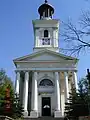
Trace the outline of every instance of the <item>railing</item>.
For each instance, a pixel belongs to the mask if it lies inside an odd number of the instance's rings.
[[[50,39],[50,38],[45,37],[43,38],[42,39],[42,45],[50,45],[51,44],[50,41],[51,43]]]

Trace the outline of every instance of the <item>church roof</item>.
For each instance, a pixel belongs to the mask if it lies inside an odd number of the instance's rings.
[[[39,55],[40,56],[42,54],[48,53],[54,55],[55,55],[59,57],[64,59],[65,60],[69,60],[73,61],[73,59],[76,63],[78,60],[79,59],[69,56],[56,52],[49,50],[46,49],[41,51],[35,52],[33,53],[25,56],[14,59],[13,62],[16,63],[21,61],[22,63],[22,61],[25,62],[26,62],[27,57],[28,58],[32,58]]]

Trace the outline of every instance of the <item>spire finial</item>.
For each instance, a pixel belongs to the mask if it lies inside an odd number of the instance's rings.
[[[49,1],[45,0],[45,4],[46,3]]]

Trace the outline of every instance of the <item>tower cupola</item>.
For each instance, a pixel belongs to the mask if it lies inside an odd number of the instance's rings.
[[[41,5],[38,9],[38,11],[40,15],[40,19],[52,19],[52,17],[54,13],[54,8],[50,5],[49,5],[47,0],[45,0],[45,3]]]
[[[40,15],[40,19],[33,20],[34,36],[34,47],[33,49],[35,52],[38,51],[45,49],[51,50],[57,52],[59,52],[59,35],[58,37],[59,33],[59,21],[58,19],[54,19],[52,18],[54,13],[54,7],[53,7],[49,4],[48,3],[48,2],[49,1],[45,0],[45,3],[41,5],[38,9],[38,11]]]

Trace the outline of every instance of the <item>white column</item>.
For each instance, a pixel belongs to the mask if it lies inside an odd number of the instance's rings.
[[[30,117],[33,118],[38,118],[38,93],[37,80],[37,72],[35,72],[33,73],[32,86],[32,111],[30,113]]]
[[[55,118],[59,118],[62,117],[61,106],[60,107],[61,103],[61,99],[60,101],[61,96],[60,98],[61,94],[60,91],[60,87],[59,83],[60,85],[59,73],[57,72],[55,72],[55,93],[56,103],[56,107],[54,115]]]
[[[28,101],[28,86],[29,76],[29,72],[25,72],[25,77],[24,84],[24,88],[23,101],[24,112],[26,112],[25,114],[27,114],[27,109]]]
[[[60,111],[60,91],[59,80],[59,76],[58,72],[55,72],[55,91],[56,103],[56,111]]]
[[[78,86],[77,77],[77,72],[74,71],[72,77],[73,82],[72,80],[73,84],[74,83],[76,90],[78,90]]]
[[[68,78],[68,72],[64,72],[64,75],[65,79],[64,77],[65,81],[65,102],[67,102],[67,98],[69,98],[69,91]]]
[[[18,95],[19,93],[19,89],[20,77],[20,72],[18,70],[16,73],[16,82],[15,91]]]
[[[33,83],[34,87],[33,85],[34,90],[34,94],[33,101],[34,99],[33,103],[34,102],[33,106],[33,110],[36,111],[38,110],[38,94],[37,81],[37,72],[34,72],[34,77],[33,81],[34,85]]]

